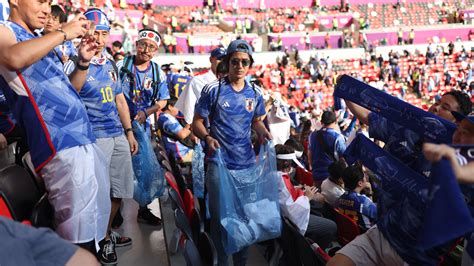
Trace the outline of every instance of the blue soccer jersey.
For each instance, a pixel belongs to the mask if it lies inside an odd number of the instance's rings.
[[[176,74],[172,76],[170,81],[169,82],[169,90],[172,95],[177,98],[179,98],[179,97],[183,91],[187,88],[189,82],[192,78],[191,76],[185,75]]]
[[[125,70],[131,72],[134,78],[134,87],[131,89],[130,78],[128,75],[123,75],[123,93],[124,93],[128,103],[132,118],[135,117],[138,111],[143,111],[153,106],[156,103],[153,101],[166,100],[170,98],[166,77],[166,76],[157,64],[153,69],[151,62],[149,66],[145,71],[138,70],[133,64],[130,70]],[[127,59],[117,62],[117,67],[123,72],[124,62]],[[152,80],[156,70],[159,74],[159,81]]]
[[[162,138],[165,144],[165,147],[168,153],[173,153],[178,160],[183,160],[183,157],[187,155],[191,150],[191,149],[185,146],[175,139],[178,137],[171,138],[167,136],[176,136],[183,128],[177,119],[171,115],[166,113],[161,113],[158,122],[158,127],[162,133]]]
[[[210,132],[211,136],[217,139],[222,149],[222,155],[229,169],[245,169],[250,167],[255,164],[255,154],[252,148],[251,137],[251,127],[253,119],[265,115],[264,103],[261,90],[258,86],[252,85],[246,82],[244,89],[239,92],[234,91],[227,78],[211,82],[204,87],[199,100],[196,105],[195,112],[204,118],[209,118],[211,127]]]
[[[59,45],[54,48],[59,58],[62,58],[63,55],[70,57],[77,55],[76,49],[71,41],[67,41],[63,44]]]
[[[344,137],[333,129],[331,128],[323,128],[320,130],[312,133],[309,138],[309,150],[311,151],[312,159],[312,168],[313,178],[316,180],[321,181],[325,179],[329,176],[328,167],[336,160],[340,158],[346,149]],[[322,144],[318,136],[321,133],[321,138],[325,145]]]
[[[347,215],[353,219],[358,222],[359,225],[366,229],[370,228],[377,217],[377,206],[366,196],[353,191],[349,192],[346,192],[342,195],[341,195],[337,201],[337,208],[343,213]]]
[[[87,79],[79,93],[84,103],[96,138],[107,138],[120,136],[123,132],[123,128],[120,121],[115,101],[115,97],[119,94],[123,93],[121,84],[118,79],[118,75],[110,60],[104,56],[99,57],[94,57],[91,61],[90,67],[88,72]],[[72,73],[76,65],[70,60],[65,67],[66,74]]]
[[[86,110],[79,95],[73,87],[61,67],[54,62],[55,55],[52,51],[45,56],[28,67],[15,71],[10,71],[0,65],[0,88],[2,88],[11,110],[18,123],[25,132],[28,145],[36,171],[38,171],[52,159],[58,151],[68,148],[93,143],[95,139]],[[27,41],[36,37],[14,22],[5,22],[0,24],[12,30],[16,37],[17,42]]]
[[[10,108],[8,105],[5,97],[1,89],[0,90],[0,134],[7,134],[11,132],[14,128],[16,122],[11,111],[10,112]]]

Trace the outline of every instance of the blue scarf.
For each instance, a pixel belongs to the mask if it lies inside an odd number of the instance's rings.
[[[372,111],[396,123],[422,135],[430,142],[439,143],[451,143],[453,134],[456,128],[455,124],[437,116],[422,110],[397,98],[383,92],[347,75],[343,75],[337,84],[334,93],[334,97],[339,97],[351,101]]]

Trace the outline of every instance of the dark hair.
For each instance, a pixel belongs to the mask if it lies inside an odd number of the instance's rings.
[[[340,183],[341,178],[343,177],[343,173],[347,166],[345,162],[346,161],[340,160],[335,162],[334,162],[328,167],[328,171],[330,176],[328,177],[330,181],[337,184]]]
[[[303,146],[300,142],[293,138],[289,138],[284,144],[285,145],[291,147],[296,151],[304,151],[304,147]]]
[[[472,111],[472,103],[470,97],[465,93],[461,91],[457,90],[453,90],[446,93],[442,96],[449,95],[450,95],[454,97],[459,105],[460,113],[462,113],[464,115],[469,115]]]
[[[325,111],[324,111],[321,118],[321,121],[323,125],[327,126],[335,122],[336,120],[336,116],[334,112],[329,110]]]
[[[280,154],[289,154],[294,153],[294,149],[292,147],[285,145],[279,144],[275,146],[275,150],[277,155]],[[294,163],[290,160],[287,160],[277,159],[277,170],[281,171],[282,170],[288,168],[290,168],[293,164]]]
[[[174,107],[178,99],[179,98],[174,97],[176,96],[171,96],[170,99],[167,100],[167,105],[166,103],[165,107],[162,108],[162,112],[163,111],[169,110],[169,107],[172,106]]]
[[[112,46],[120,48],[122,48],[123,45],[122,44],[120,41],[114,41],[112,44]]]
[[[62,8],[58,5],[52,5],[51,8],[51,16],[56,17],[58,18],[60,23],[65,23],[67,21],[67,17],[65,13]]]
[[[345,187],[349,190],[352,191],[358,186],[358,182],[363,180],[364,178],[364,174],[362,168],[359,166],[354,165],[348,167],[343,171],[342,175]]]
[[[217,75],[220,74],[226,74],[228,73],[228,69],[226,64],[224,62],[220,62],[220,64],[219,62],[216,68]]]

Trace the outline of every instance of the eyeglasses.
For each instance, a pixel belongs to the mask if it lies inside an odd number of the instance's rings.
[[[152,52],[156,51],[158,49],[155,45],[151,44],[147,44],[142,42],[138,42],[137,45],[137,47],[144,50],[147,49]]]
[[[234,58],[230,60],[230,63],[234,66],[239,66],[237,65],[242,64],[243,67],[247,67],[249,66],[251,62],[250,59],[242,59]]]

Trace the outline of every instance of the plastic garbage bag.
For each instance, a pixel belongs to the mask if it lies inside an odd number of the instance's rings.
[[[134,120],[132,124],[134,134],[139,146],[138,154],[132,156],[132,164],[135,175],[134,186],[134,198],[141,206],[145,206],[152,202],[154,199],[163,195],[165,185],[164,178],[164,172],[155,155],[149,137],[142,126]]]
[[[220,185],[220,190],[225,193],[220,193],[220,216],[222,237],[224,249],[226,253],[231,254],[239,251],[243,248],[255,243],[279,237],[281,233],[282,225],[278,200],[278,176],[276,168],[276,156],[275,151],[270,142],[262,146],[255,166],[248,169],[238,170],[228,170],[224,161],[220,149],[217,150],[216,161]]]
[[[204,198],[204,175],[205,177],[204,168],[204,159],[205,155],[203,151],[203,149],[200,143],[198,143],[194,148],[193,156],[192,161],[192,170],[193,188],[193,192],[195,197],[200,198]]]

